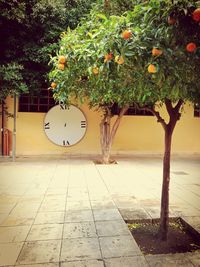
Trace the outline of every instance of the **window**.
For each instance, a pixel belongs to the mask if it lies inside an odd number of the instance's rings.
[[[132,104],[124,115],[133,116],[153,116],[153,114],[149,111],[136,109],[138,108],[133,104],[133,106]],[[118,104],[114,103],[116,104],[113,104],[111,111],[113,115],[119,115],[120,111],[120,106],[119,108]]]
[[[194,106],[194,117],[200,117],[200,104],[196,103]]]
[[[55,105],[55,100],[53,99],[53,95],[52,90],[44,89],[42,89],[39,95],[35,95],[25,94],[21,95],[19,99],[19,112],[41,112],[46,113],[49,109]]]

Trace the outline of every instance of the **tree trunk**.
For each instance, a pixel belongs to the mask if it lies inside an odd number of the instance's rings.
[[[168,99],[165,99],[165,103],[166,107],[169,117],[169,121],[168,125],[160,116],[159,113],[154,113],[157,117],[159,122],[161,122],[165,132],[165,146],[163,162],[163,182],[162,187],[161,204],[160,223],[159,234],[159,238],[164,241],[168,240],[167,239],[169,220],[169,195],[170,173],[170,168],[171,148],[172,138],[173,132],[177,122],[180,118],[181,114],[180,115],[179,111],[184,101],[180,99],[177,104],[173,108],[172,101]]]
[[[101,123],[100,126],[101,143],[102,157],[102,163],[105,164],[109,164],[110,162],[110,119],[108,117],[104,117],[104,118]]]
[[[120,113],[117,117],[112,127],[110,126],[111,122],[111,113],[109,109],[108,108],[104,115],[104,116],[100,124],[100,139],[102,154],[102,163],[105,164],[109,164],[110,162],[110,154],[113,142],[114,142],[114,139],[119,126],[122,118],[128,108],[128,106],[125,106],[125,107],[121,109]]]
[[[172,133],[167,127],[165,130],[165,148],[163,162],[163,181],[162,186],[161,205],[160,224],[159,235],[160,239],[164,241],[167,240],[168,229],[169,217],[169,194],[170,174],[170,165],[171,149]]]

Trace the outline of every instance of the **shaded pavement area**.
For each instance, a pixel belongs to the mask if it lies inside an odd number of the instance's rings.
[[[49,157],[43,158],[20,158],[14,163],[7,159],[0,158],[0,266],[65,267],[124,267],[185,266],[189,267],[200,266],[200,251],[170,255],[143,255],[128,229],[123,219],[142,220],[159,218],[160,212],[160,198],[162,175],[162,158],[142,157],[125,157],[117,158],[118,164],[108,165],[96,165],[90,158],[53,158]],[[196,157],[190,158],[173,158],[171,169],[170,200],[170,217],[182,217],[200,233],[200,158]]]

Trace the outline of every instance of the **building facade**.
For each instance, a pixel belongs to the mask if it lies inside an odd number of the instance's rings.
[[[60,144],[56,144],[50,140],[47,134],[47,129],[45,129],[45,121],[46,115],[55,105],[51,95],[42,99],[41,95],[38,99],[28,100],[28,96],[17,100],[16,139],[16,155],[20,156],[25,155],[62,155],[66,154],[79,155],[97,154],[101,153],[99,123],[100,125],[101,115],[99,112],[89,109],[87,105],[78,106],[85,116],[85,126],[83,122],[80,127],[86,127],[85,133],[76,144],[70,144],[67,139]],[[117,133],[115,139],[112,149],[112,154],[159,154],[163,153],[164,137],[164,132],[160,123],[158,123],[155,117],[148,114],[139,114],[132,112],[124,116]],[[200,113],[198,109],[194,109],[193,104],[187,103],[184,107],[181,118],[178,122],[173,135],[172,153],[181,155],[188,154],[200,154]],[[4,129],[8,129],[12,135],[13,125],[13,118],[4,118]],[[13,98],[7,97],[6,104],[8,112],[13,113]],[[160,112],[167,120],[167,116],[163,107]],[[9,154],[11,154],[12,146],[9,144]],[[54,133],[55,136],[60,134],[59,131]],[[1,151],[3,145],[1,137]],[[114,115],[113,120],[117,117]],[[76,129],[73,133],[76,134]],[[9,143],[12,141],[8,140]],[[58,113],[58,118],[60,117]],[[71,119],[73,120],[73,115]]]

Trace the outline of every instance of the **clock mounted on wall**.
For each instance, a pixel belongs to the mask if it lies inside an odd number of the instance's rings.
[[[45,117],[44,122],[44,130],[46,134],[50,141],[57,145],[64,146],[71,146],[79,142],[84,136],[86,132],[87,128],[87,122],[86,118],[84,114],[80,109],[73,105],[68,106],[70,107],[64,108],[60,105],[56,105],[48,111]]]

